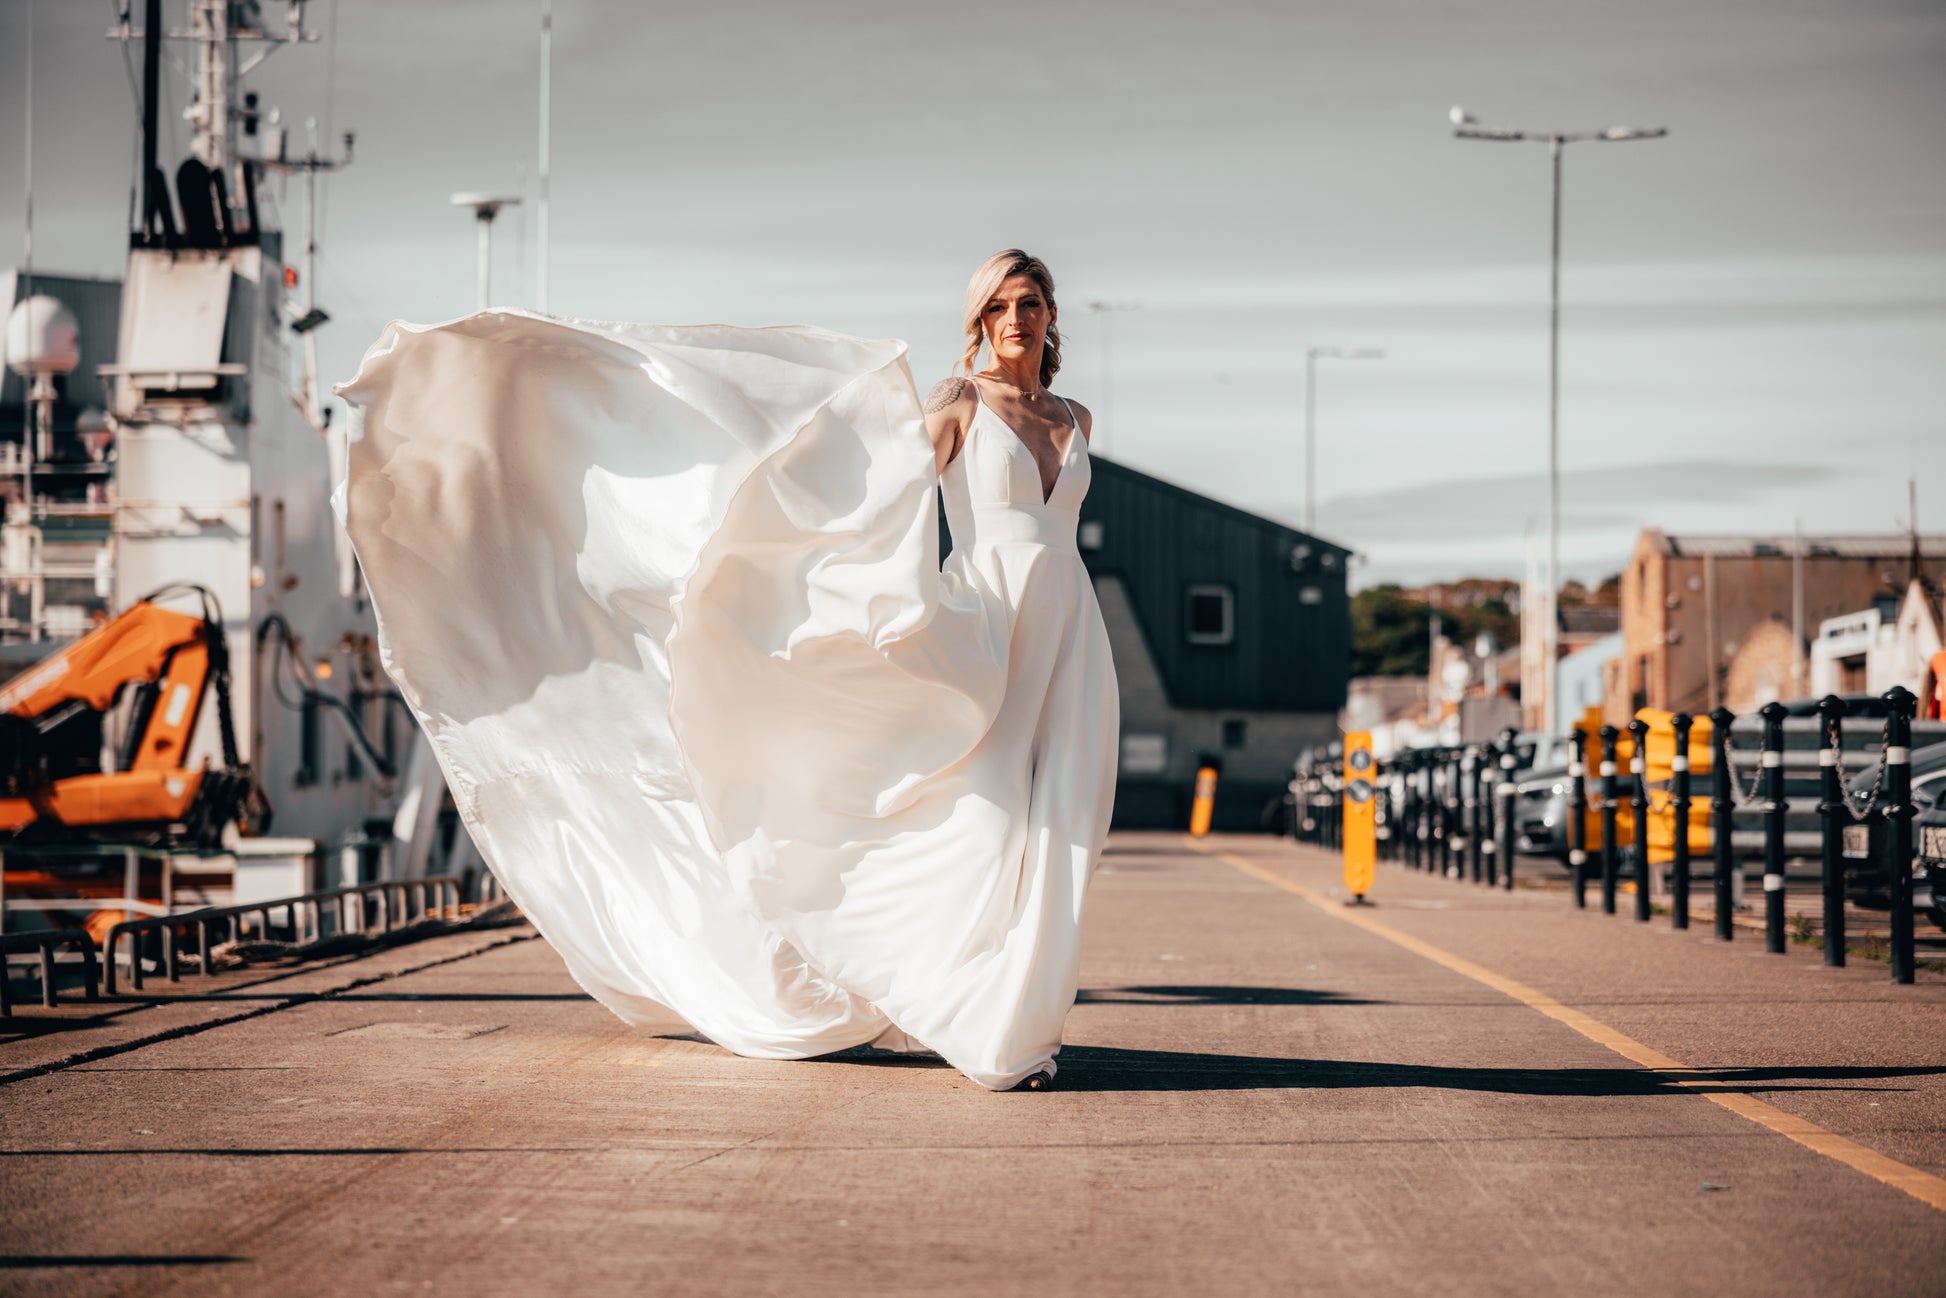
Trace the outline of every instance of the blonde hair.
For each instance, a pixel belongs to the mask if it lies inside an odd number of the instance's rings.
[[[987,341],[984,326],[984,309],[1006,278],[1024,273],[1033,279],[1052,309],[1055,301],[1053,277],[1044,262],[1020,249],[1013,248],[1001,251],[988,258],[974,273],[969,283],[964,320],[967,348],[959,364],[967,375],[972,375],[982,345]],[[1060,367],[1061,337],[1051,321],[1045,339],[1038,381],[1046,388]]]

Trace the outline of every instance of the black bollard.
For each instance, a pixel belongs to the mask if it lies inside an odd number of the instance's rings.
[[[1498,820],[1496,795],[1498,751],[1497,741],[1488,741],[1483,747],[1480,796],[1481,804],[1481,847],[1484,865],[1483,882],[1491,887],[1497,878],[1498,864],[1497,824]]]
[[[1447,841],[1449,850],[1448,876],[1463,879],[1465,874],[1466,826],[1463,796],[1464,751],[1459,749],[1449,751],[1445,772],[1447,781],[1446,806],[1448,817]]]
[[[1671,878],[1672,926],[1679,931],[1689,928],[1689,907],[1691,876],[1689,835],[1690,829],[1691,777],[1689,751],[1693,719],[1688,713],[1678,712],[1671,718],[1675,747],[1672,761],[1671,803],[1673,822]]]
[[[1843,829],[1848,820],[1842,761],[1844,701],[1833,694],[1825,696],[1817,707],[1822,723],[1819,755],[1821,786],[1821,872],[1824,936],[1824,961],[1827,966],[1843,967],[1846,962],[1844,907],[1844,858],[1842,854]]]
[[[1393,812],[1391,767],[1389,763],[1381,763],[1376,767],[1374,779],[1374,810],[1377,829],[1377,846],[1379,858],[1384,861],[1391,861]]]
[[[1414,753],[1412,770],[1409,778],[1413,812],[1412,826],[1413,856],[1412,864],[1414,869],[1425,869],[1428,839],[1425,822],[1426,807],[1422,790],[1425,754],[1421,751]]]
[[[1586,763],[1586,732],[1577,727],[1570,731],[1570,759],[1568,767],[1570,781],[1569,818],[1567,827],[1572,890],[1575,907],[1586,908],[1586,812],[1587,808]]]
[[[1637,922],[1647,922],[1651,916],[1650,895],[1649,831],[1648,814],[1650,803],[1646,778],[1646,754],[1648,723],[1637,717],[1628,726],[1632,741],[1630,768],[1632,789],[1630,803],[1632,811],[1635,899],[1634,911]]]
[[[1786,950],[1784,837],[1787,806],[1784,796],[1783,747],[1783,721],[1787,710],[1774,700],[1759,711],[1763,721],[1761,760],[1762,795],[1766,800],[1764,811],[1764,871],[1766,951],[1783,954]]]
[[[1321,760],[1319,781],[1320,805],[1319,823],[1324,847],[1334,850],[1338,844],[1338,824],[1342,811],[1341,782],[1337,777],[1333,761],[1327,753]],[[1336,765],[1341,769],[1341,758]]]
[[[1413,868],[1420,871],[1426,869],[1426,854],[1432,845],[1432,841],[1426,832],[1426,755],[1422,752],[1413,754],[1413,845],[1419,849],[1413,856]]]
[[[1451,803],[1448,766],[1448,751],[1436,750],[1434,761],[1433,782],[1435,800],[1435,872],[1442,877],[1450,876],[1451,860],[1451,824],[1450,807]]]
[[[1902,686],[1895,686],[1882,696],[1890,706],[1884,751],[1886,803],[1884,814],[1887,832],[1884,836],[1887,851],[1886,874],[1891,890],[1891,963],[1894,982],[1911,985],[1915,978],[1914,921],[1912,891],[1913,840],[1912,820],[1917,811],[1912,804],[1910,756],[1911,722],[1918,699]]]
[[[1388,820],[1390,856],[1394,863],[1405,865],[1408,860],[1408,845],[1406,840],[1408,785],[1408,779],[1401,761],[1395,758],[1392,768],[1391,786],[1388,792]]]
[[[1397,830],[1399,804],[1397,794],[1396,762],[1386,764],[1384,771],[1380,809],[1383,820],[1383,836],[1381,843],[1384,859],[1391,863],[1396,863],[1398,859],[1398,835]]]
[[[1469,825],[1468,842],[1468,864],[1471,882],[1478,884],[1483,880],[1484,854],[1482,838],[1485,824],[1483,805],[1487,799],[1487,780],[1486,755],[1482,747],[1476,744],[1468,748],[1468,762],[1467,807]]]
[[[1419,778],[1420,752],[1414,750],[1408,753],[1404,777],[1405,797],[1405,820],[1401,828],[1406,840],[1406,865],[1416,870],[1422,867],[1423,838],[1420,818],[1422,809],[1419,796]]]
[[[1602,747],[1599,768],[1601,783],[1600,831],[1602,913],[1611,915],[1616,913],[1616,897],[1618,885],[1617,802],[1617,768],[1615,760],[1619,730],[1611,725],[1604,725],[1599,732]]]
[[[1514,887],[1517,817],[1517,793],[1514,777],[1517,760],[1515,742],[1518,732],[1510,727],[1503,730],[1499,761],[1501,781],[1497,788],[1500,804],[1499,886],[1508,891]]]
[[[1439,832],[1436,771],[1437,755],[1436,750],[1427,750],[1422,765],[1422,799],[1424,842],[1425,846],[1424,867],[1428,872],[1438,871]]]
[[[1713,883],[1716,937],[1725,941],[1733,940],[1733,871],[1737,868],[1733,840],[1734,797],[1728,750],[1730,731],[1735,716],[1726,708],[1718,707],[1708,714],[1712,725],[1712,821]]]

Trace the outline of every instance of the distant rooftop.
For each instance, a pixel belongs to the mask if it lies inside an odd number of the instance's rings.
[[[1603,635],[1619,630],[1621,625],[1621,610],[1614,606],[1565,606],[1558,609],[1559,624],[1562,630],[1572,634],[1588,634]]]
[[[1672,536],[1655,529],[1645,529],[1644,538],[1659,552],[1672,557],[1704,558],[1789,557],[1800,550],[1805,557],[1832,557],[1866,559],[1906,558],[1911,555],[1914,539],[1910,533],[1892,533],[1837,535],[1730,535],[1692,534]],[[1946,558],[1946,534],[1920,534],[1917,539],[1921,558]]]

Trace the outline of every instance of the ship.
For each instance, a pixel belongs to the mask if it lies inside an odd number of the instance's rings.
[[[246,81],[270,53],[316,46],[302,0],[290,0],[273,29],[255,2],[187,0],[167,26],[162,0],[144,0],[139,30],[126,6],[112,35],[140,59],[143,110],[125,272],[118,281],[21,269],[0,280],[8,315],[7,369],[0,407],[0,835],[8,931],[62,923],[63,910],[91,913],[90,930],[120,919],[438,872],[479,873],[427,744],[380,663],[373,612],[329,495],[344,466],[345,433],[320,395],[316,339],[330,318],[316,298],[318,192],[330,173],[351,163],[355,137],[301,139]],[[163,78],[185,67],[189,151],[161,157]],[[304,230],[293,238],[270,217],[270,186],[303,196]]]

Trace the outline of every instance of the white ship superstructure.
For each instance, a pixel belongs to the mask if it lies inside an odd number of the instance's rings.
[[[20,402],[21,423],[0,432],[0,491],[7,511],[0,543],[0,655],[18,672],[166,586],[195,585],[215,596],[229,653],[236,755],[261,792],[241,818],[244,834],[315,840],[309,885],[352,881],[356,871],[424,872],[441,790],[421,739],[377,663],[373,618],[328,498],[342,454],[318,392],[314,331],[328,319],[311,296],[317,249],[309,236],[294,264],[282,234],[264,222],[265,183],[281,172],[314,203],[320,174],[349,161],[350,135],[336,157],[294,153],[286,130],[241,82],[271,52],[308,43],[302,0],[285,6],[285,27],[267,31],[256,3],[194,0],[170,11],[186,25],[167,28],[161,0],[148,0],[140,31],[124,18],[120,38],[141,45],[145,110],[134,227],[122,284],[41,273],[0,286],[7,305],[30,315],[29,296],[58,300],[78,331],[79,365],[49,381],[16,355],[0,407]],[[156,156],[164,40],[190,53],[192,149],[180,160]],[[186,765],[225,765],[216,689],[209,690]],[[106,716],[104,758],[114,750],[128,707]]]

